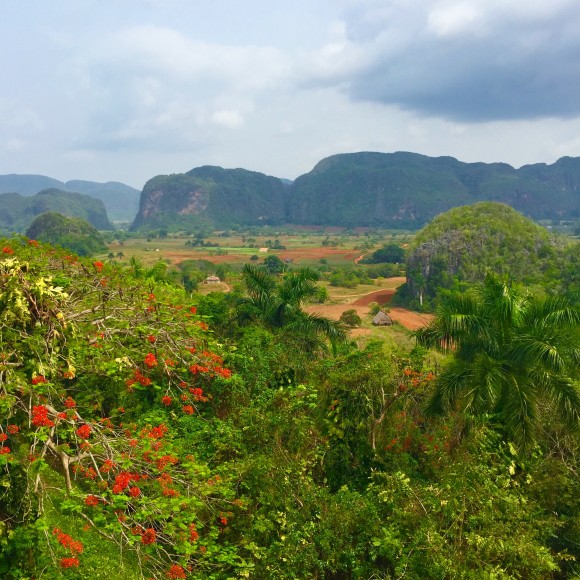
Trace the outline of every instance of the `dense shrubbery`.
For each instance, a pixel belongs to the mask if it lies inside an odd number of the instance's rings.
[[[405,355],[374,342],[362,350],[336,339],[334,351],[321,347],[332,328],[302,312],[303,299],[314,296],[314,274],[305,270],[277,278],[251,266],[244,273],[248,296],[232,293],[191,298],[168,282],[163,272],[153,275],[135,260],[129,269],[80,259],[36,242],[4,240],[0,266],[0,412],[0,514],[0,576],[8,578],[236,578],[458,578],[462,577],[541,578],[572,576],[580,553],[575,539],[580,531],[579,440],[545,406],[539,406],[537,443],[526,456],[516,451],[501,413],[474,415],[455,407],[444,417],[427,417],[423,411],[439,382],[422,348]],[[572,368],[571,388],[578,389],[577,369]]]
[[[578,243],[569,248],[565,240],[553,237],[543,228],[506,205],[489,202],[483,202],[472,205],[455,208],[437,217],[417,234],[408,251],[407,266],[407,287],[403,289],[398,298],[414,306],[427,306],[444,290],[464,290],[467,285],[483,280],[488,269],[496,273],[509,275],[511,279],[531,285],[541,286],[546,290],[558,293],[566,292],[565,285],[578,278],[578,264],[570,265],[568,254],[578,254]]]

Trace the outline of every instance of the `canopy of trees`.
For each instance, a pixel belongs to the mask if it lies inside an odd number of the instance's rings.
[[[276,277],[259,267],[245,267],[242,290],[199,297],[173,285],[165,267],[146,268],[135,258],[128,267],[78,257],[34,240],[15,238],[0,243],[0,577],[10,579],[51,578],[140,579],[312,578],[320,580],[346,578],[563,578],[578,575],[580,523],[580,450],[575,399],[578,395],[578,315],[562,301],[530,298],[494,281],[452,303],[420,338],[424,344],[451,345],[446,359],[433,359],[423,346],[408,351],[374,341],[361,349],[342,339],[342,327],[304,312],[303,305],[316,294],[316,274],[298,269]],[[524,430],[519,432],[513,418],[524,417]],[[522,397],[528,397],[530,411],[522,413]]]

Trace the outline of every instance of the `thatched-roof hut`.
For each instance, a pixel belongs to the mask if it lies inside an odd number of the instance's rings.
[[[384,312],[383,311],[379,311],[375,316],[372,321],[372,324],[378,326],[389,326],[393,324],[393,320]]]

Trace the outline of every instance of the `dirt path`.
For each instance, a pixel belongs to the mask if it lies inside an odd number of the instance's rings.
[[[389,288],[374,291],[361,295],[340,296],[339,299],[351,299],[339,304],[327,304],[313,305],[309,306],[305,309],[307,312],[320,314],[332,319],[338,320],[344,311],[350,309],[355,309],[358,315],[362,318],[366,317],[370,315],[370,310],[368,305],[372,302],[376,302],[382,305],[389,303],[396,290],[395,288]],[[426,325],[433,319],[432,315],[419,313],[398,307],[390,308],[389,316],[395,321],[411,331],[422,327]],[[351,334],[354,336],[357,330],[365,330],[363,329],[354,329]],[[405,278],[401,278],[401,284]]]

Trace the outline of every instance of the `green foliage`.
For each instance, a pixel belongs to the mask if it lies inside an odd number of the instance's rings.
[[[490,202],[483,202],[474,205],[456,208],[439,216],[417,234],[409,250],[407,262],[407,282],[409,295],[421,302],[433,299],[443,289],[453,288],[462,283],[482,281],[487,268],[498,274],[507,274],[514,280],[530,284],[550,281],[550,277],[545,271],[551,267],[558,267],[559,257],[564,247],[562,243],[549,235],[547,231],[507,206]]]
[[[18,194],[0,194],[0,231],[14,233],[23,233],[29,226],[35,217],[46,212],[55,212],[73,218],[80,218],[88,222],[98,230],[114,230],[109,220],[103,202],[87,195],[54,189],[46,189],[30,197],[23,197]]]
[[[60,246],[82,256],[89,256],[106,251],[106,246],[103,238],[93,226],[81,218],[70,218],[55,212],[45,212],[34,219],[26,231],[26,236],[31,239],[35,239],[50,244]]]
[[[343,312],[340,317],[339,321],[349,327],[359,327],[362,323],[362,319],[357,313],[356,309],[348,309]]]
[[[259,267],[249,266],[243,272],[247,295],[214,293],[193,298],[174,285],[162,262],[148,269],[135,258],[128,267],[85,261],[43,245],[13,239],[4,242],[0,268],[0,576],[8,578],[189,578],[194,579],[259,578],[333,579],[360,578],[572,578],[578,569],[580,439],[540,403],[542,420],[532,452],[524,458],[504,437],[505,425],[495,416],[471,417],[468,430],[461,413],[429,418],[422,410],[437,391],[440,375],[425,348],[403,355],[376,341],[362,350],[337,342],[335,354],[318,347],[328,331],[339,331],[322,318],[306,316],[301,306],[317,295],[317,273],[300,269],[275,277]],[[544,326],[533,299],[518,310],[536,338],[554,324],[563,341],[570,337],[560,315]],[[498,328],[515,337],[515,330],[496,316]],[[528,353],[543,361],[541,353],[532,349]]]
[[[405,258],[405,250],[397,244],[392,243],[382,247],[360,261],[360,263],[369,264],[387,263],[396,264],[403,263]]]
[[[441,213],[455,207],[490,200],[506,203],[535,219],[573,217],[577,214],[578,206],[576,185],[580,179],[580,158],[563,158],[550,167],[543,164],[526,166],[517,170],[506,164],[463,163],[451,157],[433,158],[412,153],[400,152],[390,154],[371,152],[361,152],[331,156],[319,162],[312,171],[297,178],[289,189],[288,223],[317,225],[372,226],[414,229],[425,224]]]
[[[436,319],[427,327],[415,332],[420,344],[437,348],[453,354],[453,358],[439,377],[436,390],[429,404],[430,412],[439,413],[457,408],[467,417],[491,413],[501,419],[511,439],[522,449],[528,451],[537,440],[538,427],[542,417],[541,403],[547,405],[569,428],[577,430],[580,426],[580,388],[578,384],[580,363],[580,313],[560,298],[536,299],[488,274],[484,283],[472,293],[450,296],[438,307]]]

